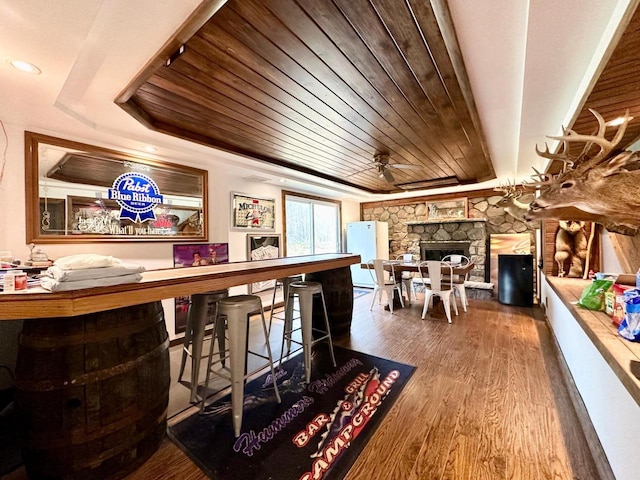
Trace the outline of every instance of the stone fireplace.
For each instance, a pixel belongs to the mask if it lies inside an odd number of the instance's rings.
[[[489,272],[488,268],[487,229],[485,219],[459,219],[451,221],[427,222],[407,222],[407,228],[408,252],[420,255],[423,260],[439,259],[448,254],[462,254],[469,257],[474,263],[474,267],[469,276],[469,281],[482,282],[488,282]]]

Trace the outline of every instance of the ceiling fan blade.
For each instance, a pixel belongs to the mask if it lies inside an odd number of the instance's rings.
[[[367,172],[373,170],[378,170],[378,167],[374,165],[375,166],[370,166],[360,170],[359,170],[354,173],[362,173]]]
[[[387,166],[391,168],[404,169],[422,169],[422,166],[403,164],[390,164]]]
[[[385,168],[382,172],[382,174],[387,182],[392,183],[396,182],[395,181],[395,179],[392,174],[389,170]]]

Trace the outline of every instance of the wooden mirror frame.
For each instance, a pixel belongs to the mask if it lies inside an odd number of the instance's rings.
[[[136,156],[109,149],[25,131],[26,243],[50,244],[55,243],[73,243],[155,241],[208,241],[207,200],[208,171]],[[160,188],[160,184],[169,189],[158,193],[173,197],[164,207],[166,216],[163,223],[155,220],[160,226],[145,225],[146,222],[136,222],[116,216],[113,205],[114,201],[97,195],[93,198],[87,195],[87,182],[72,182],[85,187],[66,193],[65,198],[45,197],[45,211],[51,216],[51,209],[57,212],[59,218],[51,218],[58,226],[63,225],[64,234],[45,234],[46,229],[41,229],[43,217],[41,213],[40,178],[41,173],[40,148],[44,145],[48,145],[57,150],[70,150],[63,156],[77,162],[86,162],[87,166],[94,165],[101,160],[108,162],[122,162],[122,170],[126,167],[139,170],[155,171],[158,178],[154,180]],[[77,203],[79,199],[96,201],[100,203],[111,224],[119,222],[113,230],[119,229],[121,233],[83,233],[69,228],[73,201]],[[179,192],[187,179],[200,191],[191,193]],[[104,182],[94,185],[96,189],[106,190],[113,186]],[[181,220],[179,213],[188,217],[176,225],[176,219]],[[113,173],[110,183],[120,175],[119,171]],[[185,205],[174,203],[175,198],[184,201]],[[84,172],[97,172],[97,169],[87,168]],[[178,180],[171,183],[173,173]],[[51,180],[61,186],[65,186],[57,180]]]

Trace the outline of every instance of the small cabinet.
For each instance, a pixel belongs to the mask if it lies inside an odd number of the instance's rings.
[[[533,306],[534,288],[533,255],[527,254],[507,254],[503,255],[498,255],[498,298],[500,303],[509,305],[522,306]]]

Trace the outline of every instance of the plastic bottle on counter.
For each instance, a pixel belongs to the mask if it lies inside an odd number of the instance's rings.
[[[11,292],[15,291],[15,277],[14,272],[10,271],[7,271],[3,276],[3,291],[6,292]]]

